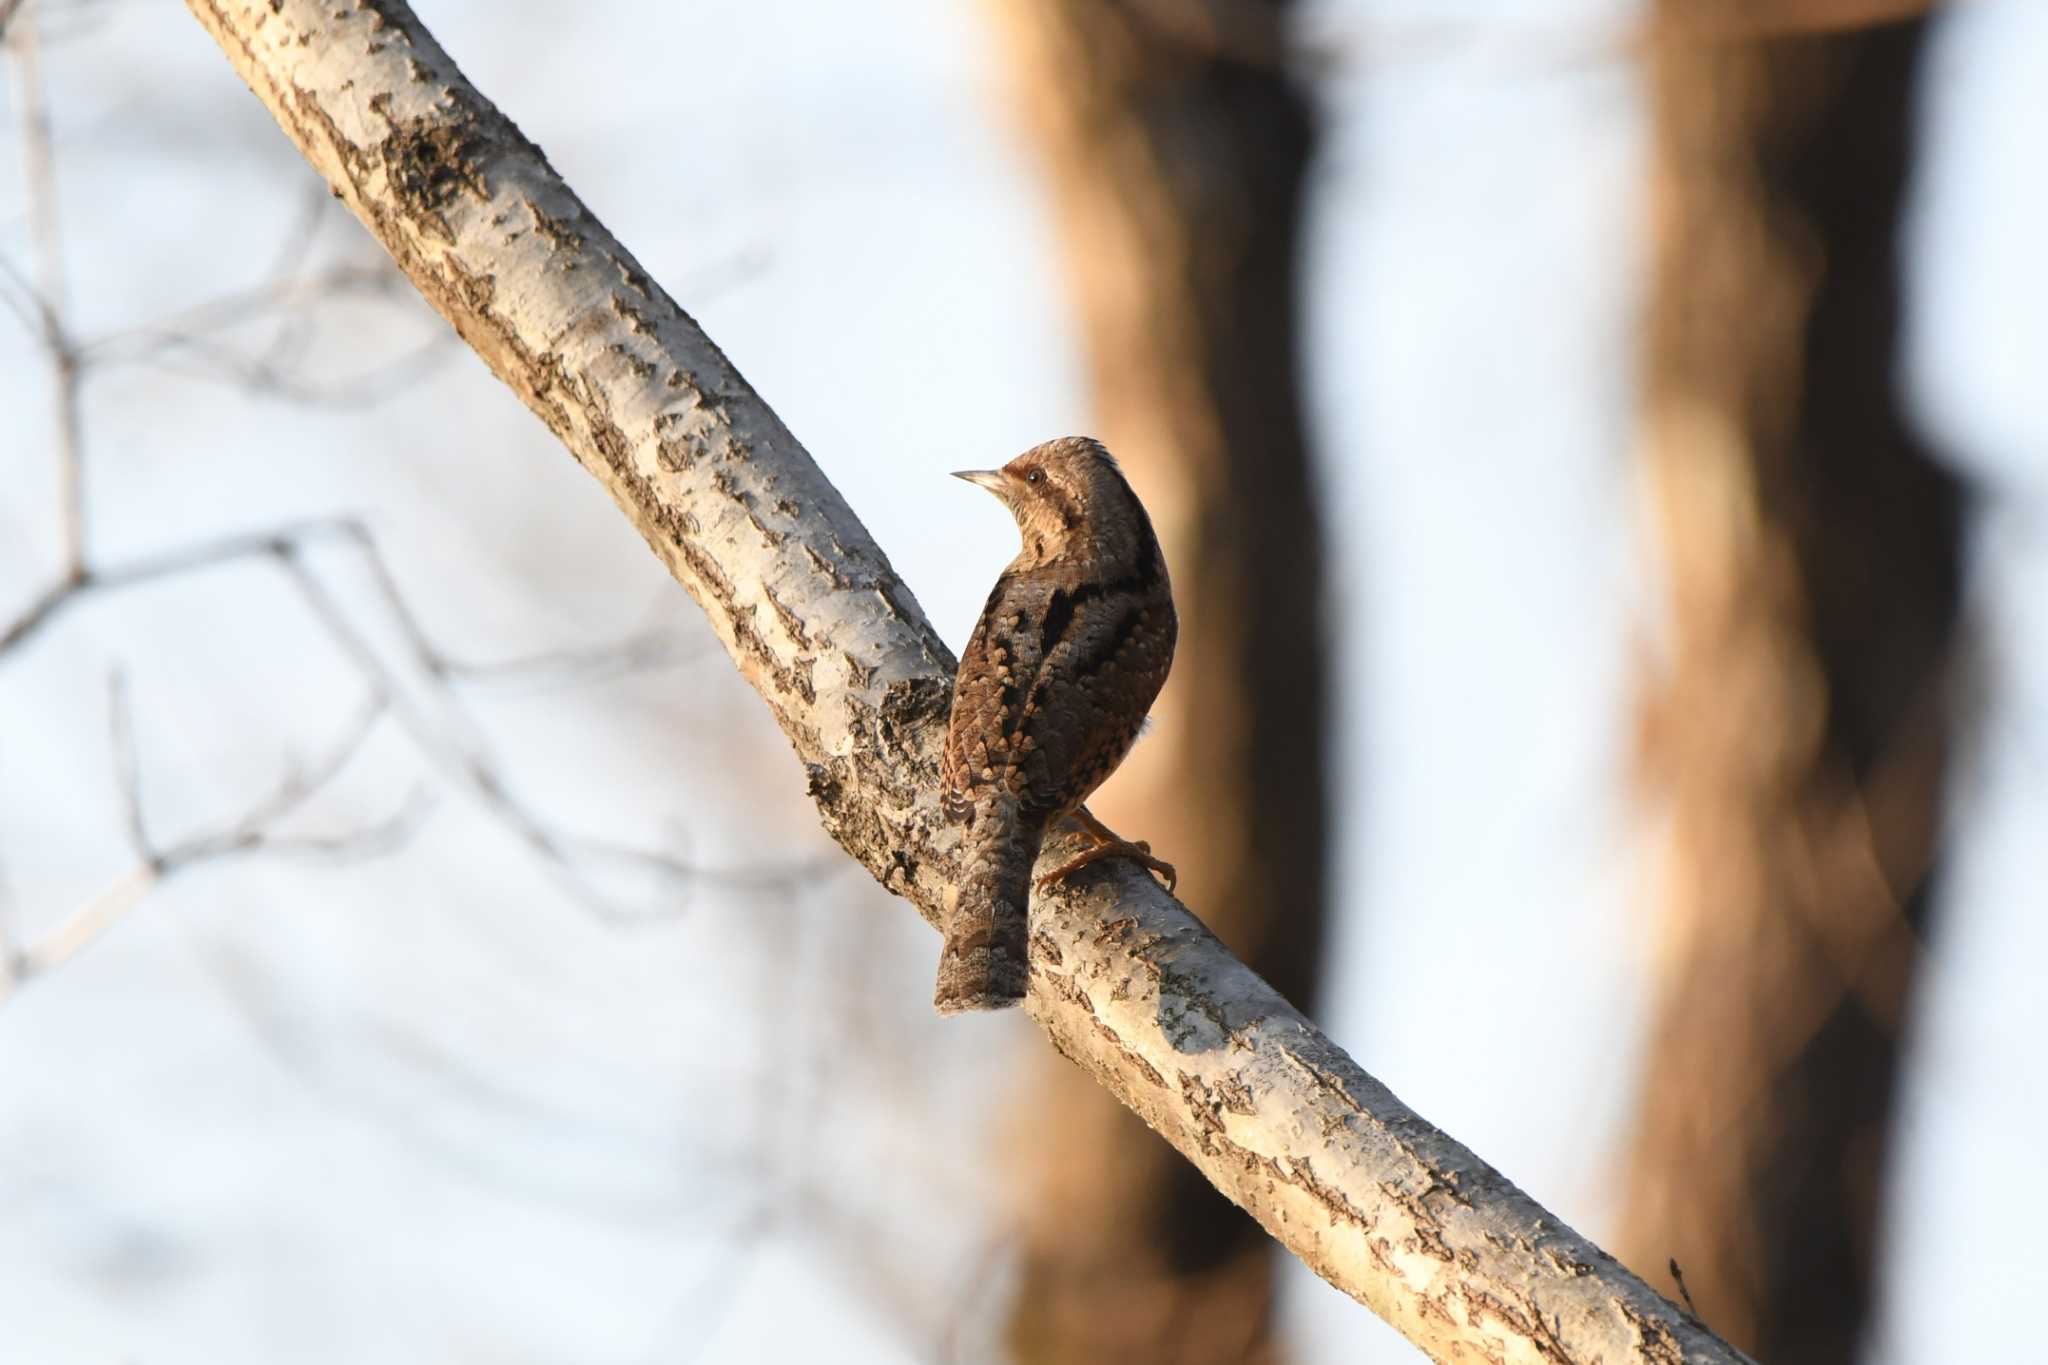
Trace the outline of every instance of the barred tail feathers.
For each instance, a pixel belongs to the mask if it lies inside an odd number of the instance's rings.
[[[1028,978],[1028,908],[1032,870],[1043,838],[1044,824],[1008,811],[983,810],[978,811],[962,842],[960,878],[949,895],[948,920],[938,969],[934,1003],[940,1014],[1009,1008],[1024,999]]]

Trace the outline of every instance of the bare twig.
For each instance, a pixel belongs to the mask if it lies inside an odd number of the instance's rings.
[[[722,657],[713,640],[700,631],[673,625],[650,625],[610,642],[586,647],[561,647],[490,662],[440,660],[445,676],[454,681],[486,685],[543,688],[573,685],[631,674],[680,667]]]
[[[0,300],[30,334],[40,336],[43,326],[39,300],[34,287],[5,256],[0,256],[0,287]]]
[[[6,32],[15,70],[30,232],[36,259],[37,284],[25,290],[50,362],[57,475],[60,579],[73,579],[82,573],[86,555],[80,398],[81,366],[65,322],[66,292],[58,224],[49,114],[41,77],[40,48],[34,11],[16,13]]]
[[[221,827],[159,848],[147,839],[138,763],[133,752],[133,724],[123,687],[112,688],[117,750],[126,749],[117,761],[128,823],[140,859],[163,876],[193,863],[249,852],[302,845],[304,839],[278,836],[273,828],[300,810],[314,795],[329,784],[363,747],[386,708],[384,698],[373,693],[362,703],[334,742],[307,768],[289,767],[269,792],[251,804],[239,818]],[[408,828],[419,808],[416,797],[408,797],[396,816],[371,826],[364,836],[320,839],[319,847],[348,853],[358,846],[379,852],[392,844],[394,822],[398,830]]]
[[[109,728],[116,789],[120,793],[130,847],[138,862],[154,869],[156,864],[153,844],[147,830],[141,794],[141,784],[131,708],[128,701],[125,671],[116,668],[109,676]]]
[[[428,338],[401,355],[344,380],[307,372],[303,360],[314,314],[339,300],[362,299],[417,310],[417,296],[386,258],[370,263],[341,262],[310,271],[301,265],[330,209],[329,195],[321,191],[308,214],[288,237],[273,269],[263,281],[138,327],[79,342],[75,347],[80,365],[99,371],[132,364],[210,383],[223,383],[311,407],[350,407],[370,399],[386,400],[435,376],[460,350],[459,339],[437,324]],[[742,284],[761,270],[762,253],[748,248],[702,272],[706,295]],[[272,324],[264,343],[248,351],[221,339],[224,334],[267,322]]]
[[[160,880],[158,872],[146,865],[139,865],[121,874],[106,889],[15,953],[7,979],[0,983],[0,1003],[4,1003],[24,984],[63,965],[127,914]]]
[[[77,580],[54,583],[0,634],[0,658],[33,638],[62,612],[93,592],[113,591],[241,562],[272,562],[281,567],[313,618],[383,703],[414,748],[556,872],[558,885],[592,913],[609,922],[631,925],[686,908],[695,893],[705,889],[772,891],[819,875],[838,861],[826,856],[753,868],[705,869],[671,853],[564,833],[517,796],[454,688],[465,679],[499,676],[493,666],[456,663],[429,640],[368,527],[356,518],[334,517],[206,541],[102,569],[87,568]],[[360,555],[409,655],[408,665],[430,683],[428,706],[410,701],[408,689],[305,561],[306,550],[319,543],[346,543]],[[584,651],[557,651],[514,663],[513,672],[574,674],[665,667],[689,658],[676,631],[642,631],[615,645]],[[631,909],[596,887],[582,872],[601,865],[653,877],[668,904],[665,910]]]
[[[51,583],[13,620],[0,629],[0,656],[24,646],[69,607],[93,593],[119,590],[185,574],[279,554],[282,548],[320,538],[356,535],[359,525],[350,518],[336,517],[289,524],[263,531],[221,537],[141,557],[105,568],[85,567],[75,576]]]
[[[669,851],[569,835],[518,797],[457,692],[464,684],[525,679],[566,681],[675,665],[691,657],[675,630],[642,630],[613,645],[546,652],[500,665],[454,661],[430,641],[369,528],[355,516],[325,517],[209,539],[131,559],[109,559],[90,546],[82,392],[89,377],[124,364],[195,373],[307,404],[385,400],[456,352],[444,328],[416,351],[344,382],[299,373],[314,312],[350,296],[388,300],[412,310],[413,295],[389,263],[307,266],[329,211],[325,188],[314,186],[282,239],[266,279],[144,326],[81,342],[68,326],[49,119],[40,73],[36,16],[10,5],[7,41],[16,69],[27,208],[35,252],[35,280],[0,255],[0,299],[35,339],[44,356],[56,410],[52,449],[58,469],[59,564],[49,581],[9,618],[0,618],[0,661],[27,646],[71,607],[94,595],[236,566],[271,563],[284,571],[310,613],[362,679],[370,700],[311,772],[293,775],[231,825],[163,847],[153,846],[143,813],[124,681],[112,686],[116,776],[139,866],[20,954],[0,942],[16,983],[71,958],[175,868],[245,852],[348,858],[394,846],[418,824],[426,804],[419,792],[389,819],[345,836],[283,836],[273,828],[330,779],[381,718],[390,717],[421,756],[544,860],[573,899],[612,923],[640,923],[681,908],[704,887],[775,892],[822,874],[826,859],[711,872]],[[388,665],[305,561],[307,550],[334,542],[354,548],[402,642],[402,666]],[[629,908],[586,875],[604,869],[629,871],[654,886],[658,909]],[[266,340],[252,353],[228,343],[228,333],[266,326]],[[725,280],[743,279],[759,260],[751,255],[726,264]],[[407,671],[425,680],[423,699],[399,676]]]
[[[757,868],[706,871],[664,851],[566,835],[520,800],[484,746],[479,729],[452,690],[461,681],[553,674],[564,678],[669,666],[690,657],[674,631],[641,631],[612,646],[549,652],[503,666],[455,662],[430,641],[369,528],[356,517],[330,517],[210,540],[103,567],[85,558],[53,581],[0,629],[0,656],[25,645],[70,607],[93,593],[114,591],[239,563],[272,561],[283,568],[312,615],[368,684],[417,749],[556,871],[558,883],[590,911],[613,923],[645,923],[651,912],[627,908],[582,876],[584,867],[608,866],[653,877],[673,910],[686,906],[690,893],[706,887],[771,891],[813,877],[829,864],[823,858]],[[321,542],[342,542],[355,548],[409,655],[409,664],[432,683],[432,709],[408,702],[404,686],[305,562],[304,551]],[[89,361],[107,364],[120,357],[116,348],[80,357],[47,301],[21,280],[18,289],[71,400]],[[284,280],[192,311],[178,325],[224,326],[279,298],[295,297],[300,286]],[[359,282],[371,276],[357,271],[328,281]],[[183,333],[169,326],[156,335],[174,339]]]
[[[210,383],[225,383],[248,392],[273,397],[303,407],[325,409],[354,409],[367,402],[385,401],[434,377],[460,351],[452,336],[439,334],[360,374],[337,380],[316,379],[295,373],[273,354],[252,358],[198,336],[171,339],[157,354],[138,362],[167,374]]]
[[[1685,1283],[1683,1273],[1676,1258],[1672,1257],[1668,1262],[1669,1272],[1684,1301],[1687,1310],[1696,1320],[1700,1317],[1690,1292]]]
[[[394,813],[356,830],[326,835],[282,834],[277,827],[327,786],[361,750],[385,709],[382,698],[372,695],[319,758],[303,770],[288,770],[275,786],[230,822],[161,846],[150,836],[126,676],[117,669],[109,678],[109,725],[116,781],[136,862],[105,889],[23,948],[9,952],[4,976],[0,976],[0,1004],[22,985],[63,965],[120,921],[152,891],[183,870],[206,863],[257,854],[308,854],[352,860],[383,855],[401,846],[422,824],[432,804],[424,791],[413,791]]]
[[[310,611],[359,673],[375,680],[391,700],[392,718],[425,756],[531,850],[556,877],[557,885],[596,917],[614,924],[637,924],[687,908],[691,895],[704,888],[776,890],[819,875],[839,862],[829,855],[785,865],[748,869],[704,869],[665,852],[566,832],[539,814],[518,795],[490,753],[472,716],[445,682],[451,665],[427,638],[370,540],[358,535],[358,544],[370,562],[417,670],[437,682],[432,714],[406,699],[402,685],[318,577],[309,571],[294,547],[278,557]],[[672,902],[665,910],[632,909],[598,888],[583,872],[596,865],[654,876]]]
[[[209,335],[256,322],[273,321],[283,328],[303,319],[308,312],[342,298],[359,297],[382,300],[403,297],[404,279],[383,262],[371,265],[343,263],[304,273],[284,270],[255,285],[221,295],[148,324],[95,338],[80,345],[81,355],[100,365],[148,363],[167,351],[198,345]],[[275,338],[266,351],[275,352],[287,348]]]

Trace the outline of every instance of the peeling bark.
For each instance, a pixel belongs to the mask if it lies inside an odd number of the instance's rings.
[[[699,329],[580,204],[533,145],[475,91],[401,2],[187,1],[300,150],[484,360],[562,439],[705,610],[729,655],[771,708],[804,765],[826,829],[875,877],[936,921],[956,842],[938,815],[936,774],[953,662],[906,588],[810,457]],[[1035,899],[1030,1012],[1059,1049],[1101,1081],[1318,1273],[1380,1314],[1434,1358],[1498,1361],[1734,1361],[1742,1358],[1374,1082],[1141,871],[1108,862]],[[1048,858],[1067,857],[1077,840],[1049,840]]]

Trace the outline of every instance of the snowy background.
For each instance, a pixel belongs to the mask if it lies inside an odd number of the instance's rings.
[[[431,803],[395,853],[357,861],[262,855],[181,870],[73,959],[0,1001],[0,1360],[28,1362],[615,1362],[984,1359],[1003,1282],[987,1176],[964,1159],[1033,1036],[1018,1019],[939,1022],[926,1004],[935,940],[823,840],[781,736],[603,493],[416,299],[371,288],[204,328],[222,297],[378,260],[180,6],[126,0],[30,0],[41,14],[67,324],[90,358],[81,404],[90,550],[105,565],[302,518],[360,517],[377,555],[344,536],[309,540],[301,580],[267,556],[78,601],[0,663],[0,914],[15,944],[32,943],[131,869],[110,715],[110,676],[125,680],[144,815],[159,847],[225,827],[346,733],[377,680],[394,698],[334,786],[293,815],[286,833],[325,838]],[[1330,55],[1312,247],[1310,348],[1344,674],[1338,920],[1323,1022],[1369,1070],[1595,1240],[1605,1236],[1644,999],[1643,865],[1624,789],[1631,669],[1658,598],[1629,475],[1642,107],[1611,5],[1324,1],[1310,35]],[[956,647],[1013,542],[1000,510],[942,475],[1089,425],[1040,187],[1007,124],[988,35],[967,0],[539,6],[420,0],[423,21],[736,361],[825,467]],[[1914,236],[1913,374],[1925,415],[1983,494],[1972,604],[1989,641],[1988,714],[1956,807],[1956,854],[1903,1116],[1879,1361],[2012,1358],[2013,1307],[2048,1292],[2028,1231],[2048,1218],[2038,1181],[2048,926],[2048,212],[2048,5],[1978,0],[1946,21],[1936,54]],[[58,554],[52,373],[33,333],[0,315],[0,623],[47,586]],[[1296,1271],[1284,1318],[1306,1361],[1414,1358],[1367,1311]],[[19,127],[0,146],[0,256],[37,273]],[[1522,1006],[1529,975],[1574,981],[1568,1008]],[[630,637],[657,646],[627,669],[586,654]],[[380,564],[419,620],[413,635],[379,584]],[[3,75],[16,123],[26,100],[20,66]]]

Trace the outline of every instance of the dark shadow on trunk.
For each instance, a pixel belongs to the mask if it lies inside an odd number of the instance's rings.
[[[1663,880],[1664,963],[1626,1189],[1623,1259],[1658,1285],[1675,1257],[1709,1327],[1773,1365],[1853,1362],[1868,1327],[1901,1058],[1936,876],[1960,648],[1962,495],[1902,411],[1900,233],[1912,159],[1924,24],[1912,22],[1843,33],[1758,39],[1710,38],[1668,26],[1652,45],[1657,237],[1646,369],[1647,453],[1670,591],[1670,653],[1646,700],[1642,751],[1647,788],[1672,816]]]

